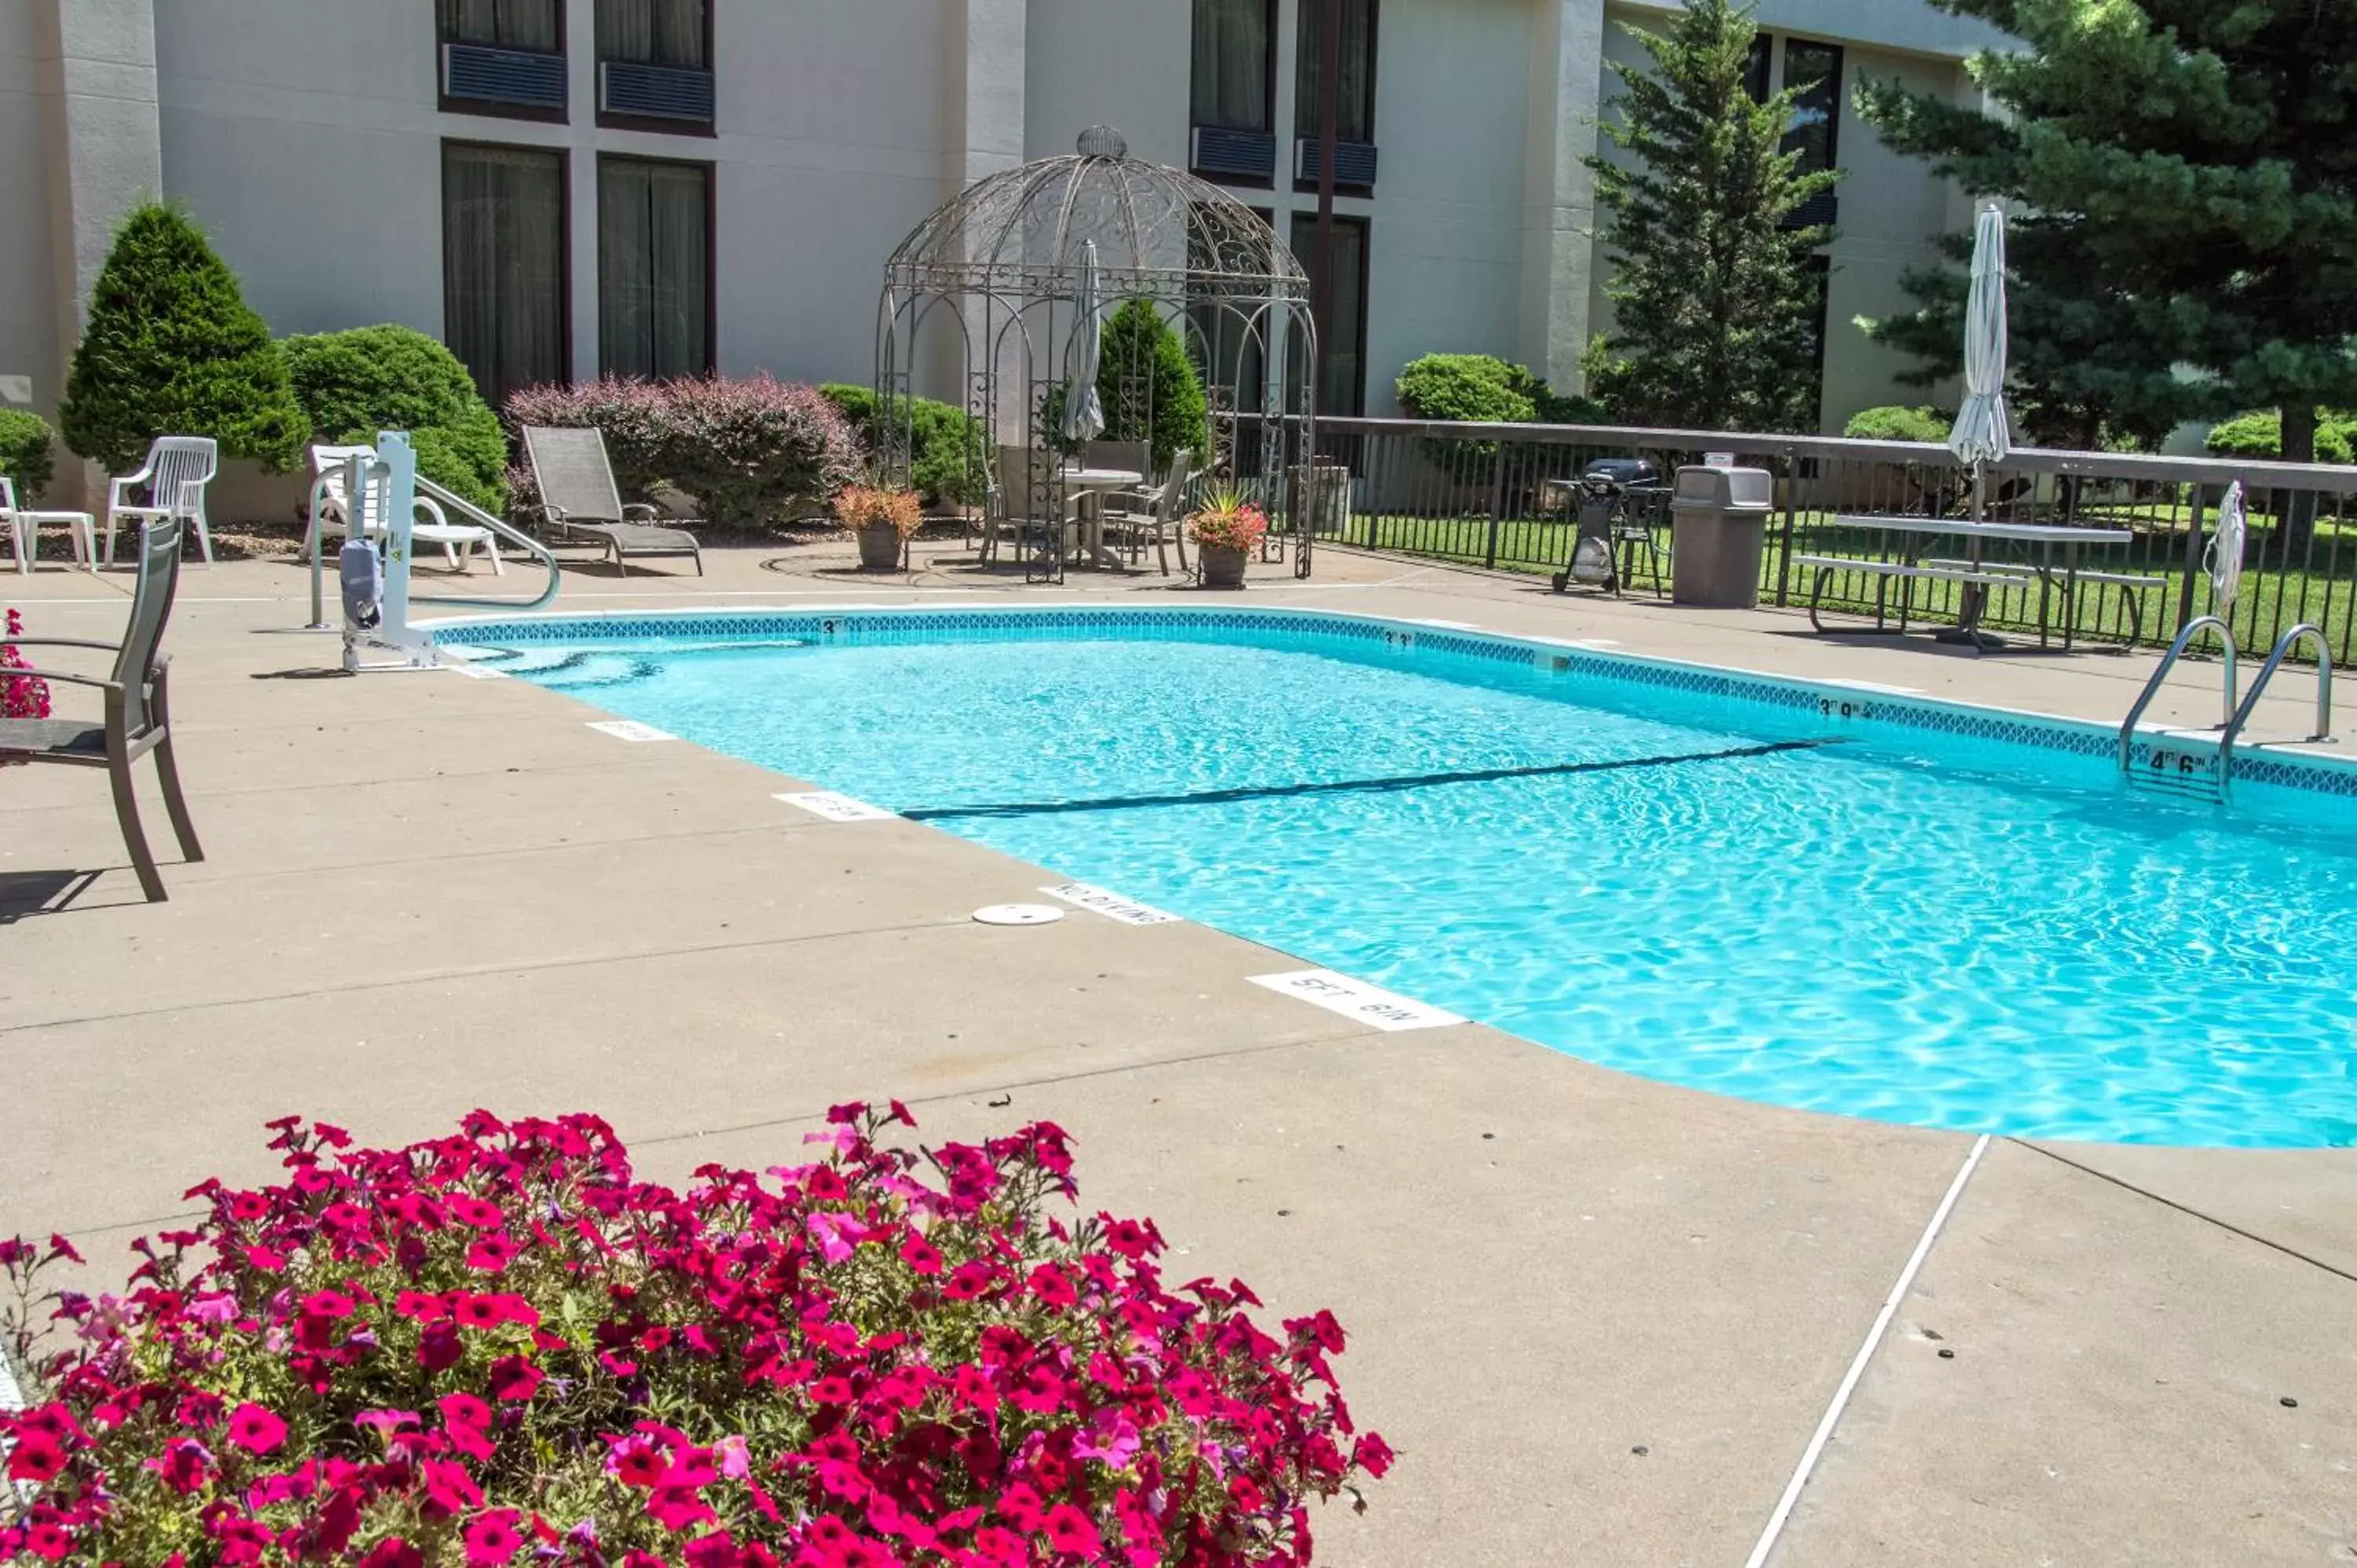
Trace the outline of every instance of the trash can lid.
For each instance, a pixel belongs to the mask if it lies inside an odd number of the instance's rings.
[[[1773,507],[1773,478],[1767,470],[1759,468],[1726,468],[1708,467],[1687,467],[1678,469],[1674,501],[1685,505],[1743,509]]]

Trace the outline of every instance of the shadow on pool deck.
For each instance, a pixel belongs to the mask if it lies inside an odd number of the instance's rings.
[[[103,789],[79,777],[0,774],[0,1062],[5,1070],[0,1230],[68,1229],[112,1256],[200,1176],[263,1176],[262,1119],[297,1109],[389,1141],[437,1133],[468,1109],[604,1112],[661,1177],[716,1159],[759,1166],[790,1153],[832,1100],[897,1094],[942,1138],[1049,1115],[1075,1133],[1089,1204],[1156,1215],[1189,1269],[1248,1277],[1283,1311],[1331,1305],[1353,1336],[1341,1369],[1356,1410],[1404,1453],[1363,1519],[1332,1510],[1320,1529],[1333,1563],[1372,1565],[1742,1563],[1971,1140],[1771,1109],[1631,1079],[1476,1026],[1378,1035],[1245,983],[1297,961],[1195,925],[1126,928],[1080,911],[1055,927],[995,931],[967,918],[978,905],[1035,897],[1044,873],[909,822],[826,825],[775,800],[778,776],[683,744],[626,746],[585,727],[592,710],[525,682],[424,675],[313,682],[249,677],[332,660],[332,641],[268,635],[301,620],[302,574],[258,562],[188,575],[170,644],[191,800],[210,859],[166,870],[172,903],[137,903]],[[2357,1152],[2260,1155],[2067,1147],[2061,1161],[1999,1141],[1972,1181],[1859,1387],[1781,1542],[1781,1563],[2316,1563],[2357,1550],[2357,1340],[2335,1330],[2357,1307]],[[2098,717],[2123,713],[2149,661],[2095,654],[2033,664],[1790,638],[1793,619],[1534,596],[1513,582],[1329,552],[1311,583],[1265,577],[1250,597],[1452,620]],[[581,578],[566,608],[1010,596],[1007,583],[821,581],[819,553],[714,551],[707,579]],[[125,603],[117,579],[46,572],[7,585],[39,635],[109,635]],[[1076,576],[1051,602],[1162,590],[1161,579]]]

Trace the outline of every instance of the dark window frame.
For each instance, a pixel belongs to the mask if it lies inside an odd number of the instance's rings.
[[[1762,30],[1756,34],[1747,60],[1745,89],[1755,103],[1764,103],[1771,94],[1770,86],[1774,79],[1775,38],[1770,34]]]
[[[575,367],[575,269],[572,240],[574,209],[571,148],[488,141],[478,138],[445,137],[441,143],[441,212],[445,317],[442,339],[449,347],[451,277],[448,259],[449,186],[450,152],[469,149],[512,153],[524,152],[552,156],[557,160],[559,198],[558,306],[560,320],[560,371],[556,384],[569,387],[577,383]],[[474,369],[467,366],[471,380]]]
[[[1367,9],[1367,57],[1365,96],[1365,135],[1358,138],[1338,131],[1338,142],[1379,145],[1377,134],[1380,95],[1382,0],[1363,0]],[[1304,53],[1297,59],[1296,88],[1296,141],[1321,141],[1322,119],[1312,94],[1301,91],[1303,73],[1317,70],[1319,61]],[[1372,188],[1337,180],[1338,190],[1355,195],[1371,194]],[[1318,179],[1295,179],[1296,193],[1317,191],[1320,188]],[[1354,4],[1358,0],[1320,0],[1320,4]],[[1301,124],[1304,113],[1312,113],[1311,122],[1306,128]],[[1304,5],[1297,14],[1306,21],[1309,12]],[[1297,51],[1301,49],[1301,40],[1297,38]]]
[[[608,113],[599,107],[595,120],[598,127],[710,139],[716,138],[716,91],[715,117],[702,122]],[[716,14],[719,0],[702,0],[703,51],[706,73],[716,77]],[[602,102],[602,73],[604,65],[619,59],[607,52],[603,37],[595,39],[598,93]]]
[[[1336,228],[1354,227],[1361,235],[1357,273],[1357,302],[1355,332],[1358,364],[1352,412],[1347,413],[1328,407],[1319,386],[1318,417],[1363,418],[1367,393],[1372,219],[1372,214],[1335,212],[1332,218]],[[1295,209],[1292,216],[1296,240],[1302,226],[1308,225],[1310,243],[1307,251],[1296,244],[1296,253],[1307,269],[1314,264],[1316,251],[1315,233],[1318,216],[1314,210]],[[1318,341],[1318,373],[1322,381],[1329,347],[1327,324],[1317,321]]]
[[[445,23],[441,4],[436,0],[435,68],[437,110],[444,113],[558,124],[569,124],[571,93],[569,7],[565,0],[551,0],[555,22],[556,42],[554,51],[513,49],[504,45],[474,46],[473,41],[454,37]],[[444,59],[445,48],[453,43],[532,54],[550,54],[567,62],[567,105],[561,110],[454,97],[447,93]]]
[[[599,180],[599,201],[603,207],[603,172],[609,164],[630,164],[693,168],[702,171],[705,177],[705,326],[702,375],[716,374],[719,361],[718,231],[718,166],[716,161],[649,156],[633,154],[599,152],[597,160]],[[604,334],[604,282],[605,262],[602,222],[598,252],[599,287],[599,329],[598,360],[600,375],[608,374],[608,348]]]
[[[1844,45],[1822,40],[1788,37],[1784,41],[1781,81],[1785,89],[1792,86],[1792,58],[1795,49],[1821,53],[1827,58],[1828,70],[1808,91],[1824,90],[1824,158],[1821,166],[1812,169],[1805,161],[1798,172],[1806,174],[1838,168],[1841,126],[1842,84],[1847,64]],[[1781,144],[1784,151],[1805,150],[1803,128],[1789,127]]]
[[[1200,127],[1269,136],[1274,146],[1276,143],[1280,6],[1277,0],[1261,0],[1265,18],[1265,42],[1263,65],[1263,101],[1266,107],[1266,123],[1259,126],[1213,126],[1195,117],[1195,94],[1196,85],[1192,9],[1190,5],[1189,114],[1191,166],[1192,132]],[[1276,180],[1276,154],[1273,149],[1271,173],[1265,177],[1221,172],[1197,172],[1197,177],[1214,184],[1253,190],[1275,190]]]

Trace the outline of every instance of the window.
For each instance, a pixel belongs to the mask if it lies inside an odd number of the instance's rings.
[[[599,165],[600,362],[605,373],[662,378],[710,372],[715,360],[712,308],[712,171],[709,166],[607,157]]]
[[[1771,36],[1763,32],[1756,35],[1750,48],[1746,65],[1745,90],[1755,103],[1763,103],[1770,95],[1770,86],[1773,40]]]
[[[562,0],[437,0],[441,42],[539,52],[558,52],[563,48]]]
[[[1803,175],[1825,171],[1836,166],[1843,52],[1839,46],[1788,38],[1784,57],[1784,88],[1796,91],[1792,125],[1784,143],[1787,151],[1799,150],[1802,156],[1798,172]]]
[[[709,5],[706,0],[597,0],[596,14],[598,58],[603,61],[618,61],[682,70],[703,70],[710,69]]]
[[[1323,58],[1326,4],[1334,3],[1342,5],[1340,92],[1338,106],[1338,139],[1346,142],[1372,143],[1373,128],[1377,0],[1301,0],[1299,10],[1297,113],[1297,136],[1314,139],[1322,136],[1323,101],[1319,81]]]
[[[1275,0],[1193,0],[1191,120],[1193,125],[1265,134],[1274,131]]]
[[[1357,416],[1364,413],[1364,354],[1369,237],[1368,220],[1338,216],[1333,219],[1334,280],[1327,315],[1318,320],[1321,371],[1317,407],[1323,415]],[[1314,213],[1295,213],[1292,223],[1292,247],[1310,275],[1315,298],[1318,280],[1318,220]]]
[[[562,153],[447,143],[444,155],[444,231],[446,285],[446,342],[469,370],[486,399],[497,407],[514,389],[568,380],[565,165]]]

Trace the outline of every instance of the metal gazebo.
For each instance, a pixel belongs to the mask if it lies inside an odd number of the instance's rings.
[[[1269,511],[1273,549],[1291,548],[1297,575],[1309,574],[1311,499],[1304,494],[1315,446],[1317,341],[1308,274],[1268,222],[1231,194],[1181,171],[1132,158],[1119,133],[1099,126],[1082,134],[1075,155],[1040,160],[978,181],[920,224],[889,258],[879,310],[877,382],[883,464],[899,479],[909,478],[918,397],[930,389],[963,403],[980,433],[968,457],[972,493],[986,493],[984,553],[1010,540],[1030,581],[1061,581],[1072,549],[1071,475],[1081,447],[1066,409],[1100,336],[1087,330],[1091,301],[1111,320],[1097,375],[1106,440],[1144,446],[1152,458],[1187,446],[1199,485],[1232,484]],[[1143,311],[1175,332],[1205,393],[1201,419],[1154,373],[1151,333],[1136,330]]]

